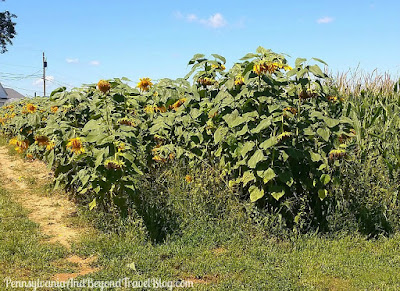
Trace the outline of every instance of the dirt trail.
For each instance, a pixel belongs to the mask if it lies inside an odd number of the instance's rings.
[[[44,163],[37,161],[25,161],[18,157],[9,156],[7,147],[0,147],[0,179],[2,187],[9,191],[14,199],[30,212],[28,218],[40,225],[40,231],[44,234],[49,237],[48,242],[53,243],[59,243],[69,250],[71,249],[71,243],[78,240],[80,235],[90,231],[88,228],[76,227],[66,224],[67,218],[76,214],[76,208],[74,204],[65,197],[55,195],[51,196],[39,195],[40,185],[45,185],[48,181],[52,179],[52,175],[47,169]],[[77,269],[74,273],[62,274],[55,274],[54,280],[64,281],[82,275],[98,271],[98,269],[90,267],[90,263],[96,261],[95,257],[85,259],[74,255],[66,259],[66,261],[77,264]]]

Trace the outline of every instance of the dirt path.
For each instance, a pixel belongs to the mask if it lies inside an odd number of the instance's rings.
[[[71,249],[71,243],[79,240],[79,236],[90,231],[90,228],[76,227],[66,224],[67,218],[76,214],[76,206],[66,198],[58,195],[46,196],[39,192],[42,186],[49,182],[52,178],[52,174],[47,169],[44,163],[37,161],[25,161],[18,157],[9,156],[7,147],[0,147],[0,179],[2,187],[9,191],[17,202],[30,212],[28,218],[38,224],[42,233],[49,237],[48,243],[59,243],[69,250]],[[94,262],[98,258],[92,257],[84,259],[74,255],[72,255],[64,260],[74,263],[77,267],[74,273],[62,274],[55,274],[54,280],[64,281],[82,275],[98,271],[98,269],[90,267],[90,263]]]

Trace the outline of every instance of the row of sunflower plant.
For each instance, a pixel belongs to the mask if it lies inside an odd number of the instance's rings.
[[[329,185],[336,181],[341,159],[345,158],[351,148],[353,135],[351,120],[343,115],[343,100],[338,99],[332,90],[328,76],[315,64],[308,63],[306,59],[297,59],[293,68],[288,65],[286,57],[260,47],[255,53],[249,53],[227,71],[225,58],[214,53],[210,59],[198,53],[188,63],[193,67],[187,76],[174,80],[162,79],[154,83],[148,78],[142,78],[135,89],[124,83],[127,79],[106,81],[69,91],[62,87],[53,91],[50,97],[29,99],[3,107],[0,112],[0,122],[2,131],[19,152],[24,152],[32,158],[43,158],[55,172],[57,186],[61,183],[74,190],[77,194],[90,196],[90,207],[95,207],[97,203],[117,205],[122,208],[132,201],[137,190],[137,179],[153,167],[167,167],[170,160],[184,159],[189,167],[201,164],[223,168],[227,185],[245,199],[249,199],[260,207],[279,209],[290,223],[296,224],[309,208],[320,221],[324,219],[324,199],[329,194]],[[319,58],[312,61],[325,64]]]

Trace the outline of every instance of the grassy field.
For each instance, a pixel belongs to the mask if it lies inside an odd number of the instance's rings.
[[[91,212],[82,207],[72,221],[78,225],[89,224],[97,225],[99,232],[82,237],[75,243],[70,251],[60,246],[44,243],[36,224],[27,219],[27,213],[17,204],[13,202],[9,192],[0,190],[0,262],[1,266],[0,277],[3,285],[6,277],[16,280],[40,279],[49,280],[58,272],[71,272],[72,268],[59,262],[68,255],[74,254],[85,257],[95,254],[99,257],[96,266],[102,268],[99,272],[76,278],[92,278],[96,280],[116,280],[129,277],[131,281],[158,278],[164,281],[174,281],[181,280],[194,281],[194,290],[375,290],[395,290],[400,288],[400,236],[396,234],[389,238],[384,237],[368,240],[363,236],[355,234],[339,234],[329,237],[316,234],[304,235],[293,235],[289,238],[283,239],[274,238],[265,233],[255,232],[250,236],[247,230],[228,223],[210,224],[201,223],[194,227],[187,228],[178,235],[170,235],[163,243],[155,243],[149,240],[148,234],[140,224],[134,221],[115,219],[113,225],[103,215]],[[121,225],[119,233],[108,231],[112,228],[117,229],[117,224]]]

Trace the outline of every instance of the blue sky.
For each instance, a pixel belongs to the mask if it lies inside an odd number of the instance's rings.
[[[229,66],[247,53],[255,51],[259,45],[277,52],[290,54],[289,65],[298,57],[318,57],[327,62],[331,71],[342,72],[359,67],[367,72],[377,69],[381,72],[389,72],[397,79],[400,75],[400,0],[354,1],[257,1],[213,1],[203,0],[198,2],[174,0],[169,1],[87,0],[66,0],[52,1],[30,0],[8,0],[0,3],[0,11],[8,10],[18,16],[16,29],[18,34],[6,54],[0,54],[0,81],[4,87],[11,87],[25,95],[43,94],[41,75],[43,50],[47,57],[48,92],[62,85],[69,88],[116,77],[127,77],[136,83],[140,77],[149,77],[153,79],[183,77],[188,71],[187,63],[194,54],[201,53],[208,55],[215,53],[225,56]]]

